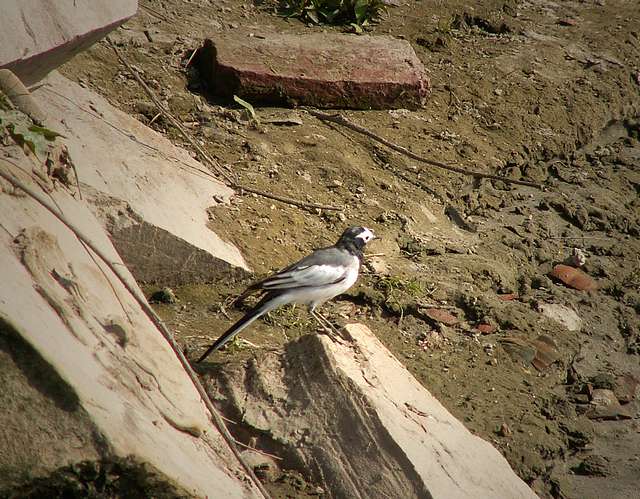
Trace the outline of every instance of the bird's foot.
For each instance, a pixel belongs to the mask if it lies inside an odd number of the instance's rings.
[[[349,343],[346,341],[340,333],[337,333],[332,330],[328,328],[322,328],[321,333],[325,334],[334,342],[343,346],[348,346]]]
[[[323,332],[333,341],[344,346],[349,344],[347,340],[340,331],[327,319],[323,316],[317,312],[311,312],[311,315],[314,317],[321,327]]]

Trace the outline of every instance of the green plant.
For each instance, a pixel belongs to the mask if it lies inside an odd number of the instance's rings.
[[[8,100],[4,94],[0,91],[0,112],[2,111],[6,111],[11,109],[11,106]]]
[[[425,294],[425,284],[413,278],[407,279],[397,276],[386,276],[379,279],[375,284],[375,288],[383,293],[384,301],[384,306],[389,310],[399,314],[402,318],[407,307],[415,307],[417,300]]]
[[[412,296],[420,296],[424,291],[424,284],[413,278],[407,279],[397,276],[385,276],[380,278],[376,284],[376,287],[387,294],[391,294],[396,291],[404,292]]]
[[[234,95],[233,98],[235,102],[242,106],[245,110],[248,118],[253,121],[258,122],[258,118],[254,108],[250,103],[242,99],[236,95]]]
[[[358,32],[362,32],[362,27],[368,25],[377,19],[382,12],[386,10],[386,6],[382,0],[281,0],[283,10],[288,17],[298,17],[305,21],[310,21],[316,24],[350,24]]]
[[[0,136],[6,133],[19,145],[26,148],[38,158],[44,160],[49,147],[60,134],[47,128],[36,125],[24,114],[15,110],[6,109],[4,105],[0,105]]]
[[[287,329],[291,329],[307,327],[311,322],[309,317],[299,313],[300,308],[293,304],[289,304],[272,311],[264,317],[264,322],[272,326],[283,327]]]

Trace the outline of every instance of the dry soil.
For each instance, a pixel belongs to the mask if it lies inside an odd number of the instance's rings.
[[[403,146],[435,160],[543,184],[543,190],[460,176],[409,160],[350,131],[323,123],[299,110],[257,107],[258,124],[249,121],[239,106],[210,97],[186,61],[205,36],[236,29],[305,33],[345,28],[312,26],[278,16],[273,2],[141,0],[139,15],[111,36],[116,45],[199,142],[244,183],[258,189],[342,207],[341,212],[308,211],[252,195],[237,196],[231,206],[210,212],[212,229],[237,245],[258,276],[283,266],[316,247],[331,244],[347,225],[364,224],[384,238],[368,249],[373,254],[357,286],[324,310],[337,323],[355,319],[366,323],[444,405],[471,430],[500,448],[516,472],[542,497],[591,498],[637,498],[640,487],[640,427],[637,397],[620,395],[640,378],[640,75],[640,11],[635,1],[409,1],[390,9],[370,31],[408,39],[428,71],[434,90],[423,110],[343,112],[350,119]],[[222,304],[242,290],[248,281],[188,285],[174,290],[179,302],[157,306],[187,349],[196,354],[242,312]],[[185,141],[162,116],[104,42],[67,63],[62,72],[107,97],[111,102],[180,143]],[[255,345],[268,346],[317,330],[303,310],[283,309],[242,335]],[[548,277],[552,267],[570,257],[576,247],[587,257],[582,270],[598,284],[595,291],[578,291]],[[301,496],[314,489],[305,483],[305,470],[295,470],[272,489],[277,496]],[[210,358],[216,362],[238,362],[257,353],[255,348],[238,343]],[[595,407],[593,389],[613,389],[626,403],[619,407]],[[268,121],[295,114],[303,124],[285,127]],[[551,304],[560,305],[553,320],[542,313]]]

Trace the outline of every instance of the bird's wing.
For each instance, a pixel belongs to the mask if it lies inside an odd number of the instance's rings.
[[[277,289],[283,289],[313,286],[320,286],[332,284],[342,281],[346,277],[348,268],[341,266],[318,265],[312,265],[304,267],[298,267],[295,269],[287,272],[274,275],[261,283],[261,287],[266,290]]]
[[[267,290],[286,289],[313,286],[320,286],[338,283],[347,277],[350,267],[354,264],[353,257],[334,248],[319,249],[307,257],[258,283],[258,287]]]

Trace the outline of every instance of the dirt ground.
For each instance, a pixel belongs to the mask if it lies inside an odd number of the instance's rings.
[[[542,497],[570,498],[637,497],[640,486],[640,407],[633,378],[640,378],[640,10],[633,1],[411,1],[390,9],[371,34],[391,34],[409,41],[427,69],[434,90],[423,111],[344,111],[350,119],[403,146],[435,160],[544,184],[543,190],[495,181],[482,181],[434,169],[401,156],[354,133],[321,122],[299,110],[257,107],[258,125],[249,124],[238,106],[208,98],[195,72],[184,65],[205,36],[236,29],[302,33],[343,28],[312,27],[278,16],[273,2],[142,0],[138,16],[111,36],[122,52],[204,147],[248,185],[261,190],[344,207],[340,213],[307,211],[260,197],[239,195],[230,207],[210,211],[211,227],[222,237],[236,244],[257,276],[282,267],[315,247],[331,244],[347,225],[364,224],[384,238],[368,249],[373,253],[357,286],[323,310],[336,323],[354,320],[365,322],[420,381],[473,432],[495,444],[516,471]],[[241,291],[248,281],[189,285],[174,290],[179,302],[157,307],[189,351],[200,351],[241,312],[220,305]],[[156,113],[150,100],[103,42],[66,64],[62,73],[96,90],[118,106],[180,143],[185,143],[174,128]],[[241,335],[255,345],[270,346],[316,330],[304,311],[286,308]],[[552,267],[570,257],[576,248],[587,258],[582,268],[597,284],[596,291],[579,291],[548,277]],[[302,470],[295,470],[280,484],[270,485],[277,496],[301,497],[310,490]],[[240,343],[212,356],[212,361],[234,362],[255,354],[255,348]],[[282,127],[267,120],[296,114],[304,124]],[[624,405],[606,405],[601,389],[612,389]]]

